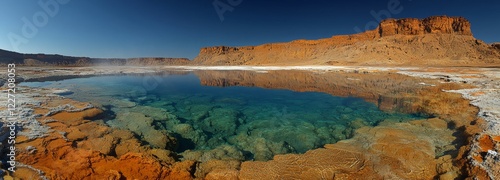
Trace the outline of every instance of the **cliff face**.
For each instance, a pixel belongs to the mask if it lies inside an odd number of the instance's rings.
[[[198,57],[193,62],[200,65],[441,65],[445,66],[468,65],[485,65],[500,63],[500,53],[482,41],[475,39],[472,35],[470,22],[461,17],[436,16],[423,19],[410,18],[406,19],[390,19],[382,21],[378,28],[360,34],[336,36],[330,38],[315,40],[298,40],[286,43],[275,43],[256,46],[234,47],[223,46],[202,48]]]
[[[394,19],[390,19],[382,21],[377,29],[379,32],[381,37],[385,36],[398,35],[396,34],[405,35],[412,35],[435,34],[450,34],[467,35],[472,36],[472,34],[470,26],[470,22],[464,18],[459,17],[434,16],[436,17],[431,17],[421,20],[413,18],[401,19],[398,20]]]

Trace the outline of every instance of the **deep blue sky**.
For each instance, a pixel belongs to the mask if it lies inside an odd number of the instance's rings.
[[[214,0],[66,0],[70,2],[61,5],[58,12],[52,17],[47,14],[48,22],[44,25],[43,20],[44,9],[37,2],[57,2],[57,0],[1,0],[0,5],[0,49],[15,50],[25,53],[54,53],[66,55],[97,57],[186,57],[192,59],[198,54],[200,48],[205,46],[228,45],[232,46],[255,45],[272,42],[283,42],[299,39],[314,39],[330,37],[335,35],[356,33],[356,26],[363,31],[368,23],[377,19],[370,13],[388,9],[388,2],[400,2],[403,9],[399,14],[390,14],[394,18],[410,17],[423,18],[434,15],[463,16],[471,21],[474,36],[489,43],[500,42],[500,1],[488,0],[475,2],[468,0],[382,0],[378,1],[370,0],[335,1],[329,0],[244,0],[231,11],[223,13],[224,21],[221,21],[213,5]],[[38,32],[29,34],[34,37],[26,37],[22,31],[24,25],[23,18],[33,23],[33,16],[38,17]],[[239,0],[217,0],[225,5]],[[9,36],[20,42],[18,46],[12,44]]]

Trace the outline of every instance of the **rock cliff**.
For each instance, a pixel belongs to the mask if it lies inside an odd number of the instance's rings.
[[[381,22],[378,28],[379,33],[381,37],[395,35],[399,34],[404,35],[412,35],[435,34],[451,34],[468,35],[472,36],[472,34],[470,26],[470,22],[464,18],[460,17],[435,16],[421,20],[414,18],[398,19],[388,19]]]
[[[468,65],[488,65],[500,63],[500,53],[492,49],[488,44],[476,39],[472,35],[470,22],[464,18],[459,17],[435,16],[423,19],[408,18],[404,19],[389,19],[382,21],[376,29],[362,33],[351,35],[334,36],[330,38],[315,40],[300,40],[284,43],[274,43],[255,46],[233,47],[222,46],[202,48],[198,57],[194,59],[194,64],[203,65],[434,65],[445,66]]]

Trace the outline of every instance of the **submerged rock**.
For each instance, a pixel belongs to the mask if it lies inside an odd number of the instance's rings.
[[[210,150],[205,150],[189,151],[189,150],[182,153],[181,154],[184,160],[193,160],[201,162],[207,162],[213,160],[232,160],[241,161],[245,160],[245,157],[244,157],[242,152],[236,148],[232,146],[228,145],[222,145]]]
[[[451,176],[458,169],[452,169],[444,167],[450,162],[445,160],[441,162],[436,161],[435,146],[439,145],[430,138],[425,138],[429,136],[436,138],[442,138],[446,139],[449,145],[454,140],[453,131],[414,125],[406,123],[383,126],[371,127],[366,127],[359,129],[353,139],[341,141],[335,144],[326,145],[322,148],[308,151],[304,154],[296,155],[292,154],[282,155],[276,155],[273,160],[266,162],[254,162],[248,161],[242,163],[239,178],[242,179],[322,179],[326,177],[330,178],[369,179],[433,179],[436,174],[436,165],[441,163],[441,173],[445,176]]]
[[[244,151],[249,152],[248,156],[253,160],[264,161],[271,159],[275,154],[281,154],[290,153],[295,151],[289,144],[283,141],[279,142],[275,142],[258,136],[250,136],[243,132],[235,136],[230,137],[228,140],[229,143],[233,144],[240,149]]]
[[[201,125],[203,130],[220,136],[229,136],[235,134],[236,130],[238,126],[238,111],[232,109],[220,108],[215,108],[208,112],[209,113],[208,117],[202,120],[203,121],[199,124]]]
[[[191,125],[187,124],[177,124],[172,127],[172,131],[179,134],[181,137],[189,140],[198,146],[202,146],[202,147],[208,143],[207,140],[208,139],[206,135],[203,131],[198,129],[196,131]],[[181,143],[180,146],[182,146]]]
[[[153,147],[159,148],[174,149],[177,145],[176,139],[170,135],[165,131],[156,130],[153,124],[153,119],[141,113],[133,112],[127,112],[123,113],[118,113],[115,121],[109,122],[112,126],[120,128],[129,130],[141,136],[143,140],[149,143]]]
[[[109,104],[115,106],[119,108],[131,108],[136,106],[136,103],[131,101],[127,99],[110,99],[109,102],[110,100]]]
[[[73,94],[73,92],[67,89],[56,89],[58,90],[53,90],[53,91],[52,93],[57,95],[61,95],[61,96]]]

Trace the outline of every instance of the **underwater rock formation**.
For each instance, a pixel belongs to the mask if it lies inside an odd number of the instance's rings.
[[[439,119],[433,119],[435,120],[383,125],[371,128],[368,127],[359,129],[353,139],[341,141],[335,144],[331,144],[327,145],[323,148],[312,150],[300,155],[294,154],[280,155],[276,155],[273,160],[266,162],[242,162],[239,178],[242,179],[328,179],[332,178],[375,179],[433,179],[436,173],[437,156],[436,152],[447,150],[445,149],[438,150],[434,147],[441,144],[448,144],[455,139],[451,130],[443,130],[446,126],[446,122]],[[442,173],[453,172],[457,170],[451,167],[448,169],[442,169]],[[435,138],[443,142],[433,142]],[[447,161],[442,163],[452,163]],[[452,149],[455,147],[448,147]]]

